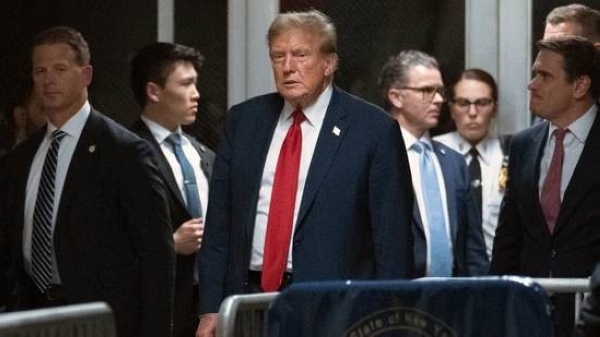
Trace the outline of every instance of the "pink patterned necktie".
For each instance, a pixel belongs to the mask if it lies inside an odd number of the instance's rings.
[[[563,143],[565,135],[568,130],[560,129],[556,129],[553,133],[555,140],[555,145],[553,154],[549,168],[543,184],[540,198],[540,202],[549,231],[552,235],[559,214],[561,203],[561,180],[564,157],[564,145]]]

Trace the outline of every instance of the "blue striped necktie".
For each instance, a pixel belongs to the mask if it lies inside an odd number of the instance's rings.
[[[429,144],[419,141],[412,146],[420,155],[420,164],[421,186],[425,207],[425,211],[428,223],[429,231],[429,239],[430,261],[428,276],[448,277],[452,276],[452,253],[446,227],[446,223],[443,211],[443,205],[439,186],[440,187],[435,168],[433,158],[434,154]]]
[[[184,190],[186,198],[187,207],[186,207],[191,216],[194,218],[202,217],[202,213],[201,202],[199,196],[198,188],[194,170],[184,153],[182,146],[182,141],[180,133],[174,133],[165,139],[166,142],[171,145],[177,160],[180,165],[184,181]]]
[[[55,179],[58,153],[61,140],[67,135],[64,131],[56,130],[51,135],[52,139],[50,147],[46,155],[43,167],[33,215],[32,242],[31,250],[32,274],[34,282],[43,293],[50,283],[53,274],[52,265],[52,219],[54,206],[55,192]]]

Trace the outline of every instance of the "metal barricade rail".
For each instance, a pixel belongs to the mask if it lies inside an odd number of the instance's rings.
[[[270,293],[239,295],[234,295],[226,298],[221,305],[219,313],[219,323],[217,336],[222,337],[260,337],[264,336],[264,330],[266,325],[265,314],[270,304],[277,296],[279,292],[272,292]],[[576,319],[579,312],[584,293],[589,291],[589,278],[535,278],[512,276],[504,276],[500,278],[510,280],[514,280],[523,283],[537,283],[548,293],[575,293],[575,313]],[[476,277],[476,279],[484,279],[499,278],[496,276],[489,276],[485,277]],[[414,281],[427,279],[423,278]]]
[[[48,336],[59,337],[116,337],[116,331],[115,324],[112,312],[108,305],[102,302],[89,303],[17,312],[6,313],[0,315],[0,336],[5,337],[44,337]]]
[[[575,321],[577,321],[581,307],[581,304],[585,293],[589,292],[590,286],[589,278],[532,278],[531,280],[544,288],[547,293],[574,293],[575,299],[575,308],[574,313],[575,317]]]
[[[236,323],[245,325],[243,336],[262,336],[262,330],[265,324],[264,319],[264,314],[272,300],[280,293],[271,291],[270,293],[264,293],[244,295],[235,295],[227,297],[222,303],[219,312],[219,325],[217,332],[217,337],[227,337],[236,336]],[[237,314],[242,313],[243,317]]]

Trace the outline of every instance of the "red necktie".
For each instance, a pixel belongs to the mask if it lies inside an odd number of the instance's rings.
[[[560,195],[561,189],[561,179],[564,156],[564,146],[563,141],[566,133],[569,130],[557,129],[553,132],[555,139],[555,145],[553,154],[549,168],[543,184],[540,198],[540,202],[549,231],[553,234],[553,232],[560,209],[561,203]]]
[[[270,203],[264,251],[261,285],[264,292],[277,291],[280,287],[284,271],[286,267],[291,237],[300,163],[302,143],[302,133],[300,125],[306,118],[301,110],[295,110],[293,114],[293,122],[287,133],[281,148],[277,164]]]

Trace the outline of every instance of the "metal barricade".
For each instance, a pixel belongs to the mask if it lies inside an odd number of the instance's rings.
[[[219,325],[217,332],[217,337],[246,337],[263,336],[263,331],[266,324],[266,312],[270,303],[280,293],[276,292],[265,293],[244,295],[235,295],[227,297],[222,303],[219,312]]]
[[[590,280],[587,278],[530,278],[533,282],[537,283],[545,289],[548,294],[557,293],[573,293],[575,297],[575,321],[577,321],[581,307],[581,303],[585,294],[589,292],[590,288]]]
[[[276,292],[269,293],[242,295],[234,295],[226,298],[221,305],[219,313],[219,325],[217,332],[217,337],[260,337],[265,336],[266,322],[266,312],[270,304],[276,297],[280,293]],[[537,283],[550,295],[553,293],[574,293],[575,297],[575,313],[576,321],[581,307],[581,302],[585,293],[589,292],[589,278],[535,278],[512,276],[501,276],[502,279],[512,280],[527,284],[528,283]],[[498,276],[486,276],[484,277],[464,278],[467,279],[498,279]],[[414,281],[424,280],[427,278],[421,278]]]
[[[49,336],[56,337],[116,337],[116,328],[112,312],[108,305],[102,302],[91,303],[66,306],[0,314],[0,336],[5,337],[45,337]]]

